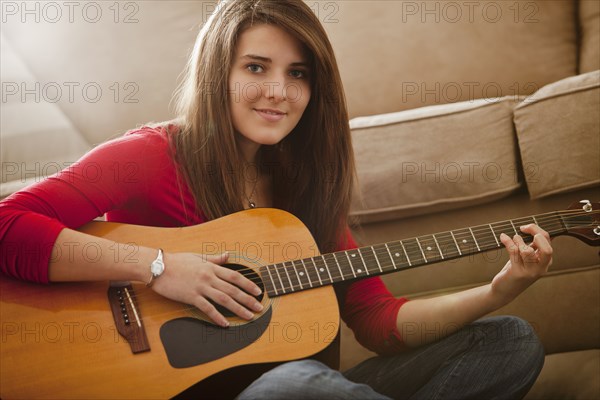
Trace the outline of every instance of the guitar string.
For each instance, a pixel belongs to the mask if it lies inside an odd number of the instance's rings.
[[[471,241],[471,230],[474,234],[478,234],[484,231],[488,236],[491,231],[489,225],[495,228],[494,233],[499,230],[504,231],[505,226],[510,231],[514,231],[511,220],[484,225],[480,225],[470,228],[463,228],[452,231],[441,232],[433,235],[427,235],[416,237],[417,239],[426,240],[430,240],[438,236],[447,235],[451,233],[456,237],[461,238],[464,236],[469,237],[468,241]],[[557,231],[551,233],[559,233],[562,229],[558,216],[553,212],[544,218],[544,214],[537,217],[538,223],[546,222],[550,220],[559,226]],[[445,248],[450,247],[457,247],[452,238],[438,240],[438,245]],[[267,265],[260,268],[270,267],[275,273],[280,272],[285,273],[286,267],[281,263]],[[475,242],[485,248],[491,246],[489,250],[499,246],[496,243],[496,236],[493,241],[488,242],[480,240]],[[415,238],[408,238],[402,240],[386,243],[392,246],[411,241]],[[419,254],[421,250],[416,250],[408,253],[408,258],[420,258]],[[514,221],[531,219],[533,222],[533,217],[521,217],[513,219]],[[375,245],[362,247],[362,249],[374,248],[380,245],[376,244]],[[305,260],[309,260],[321,258],[321,255],[313,257],[305,258]],[[253,268],[246,267],[239,270],[240,271],[250,270],[254,271]],[[571,210],[578,212],[582,215],[588,215],[591,213],[583,213],[579,210]],[[521,233],[524,238],[532,237],[527,234]],[[359,248],[346,251],[350,252],[353,250],[360,252]],[[552,229],[548,225],[546,229]],[[290,260],[286,262],[292,262],[296,260]],[[405,243],[410,246],[412,243]],[[281,267],[276,266],[281,264]],[[337,252],[338,254],[344,252]]]
[[[428,241],[437,240],[437,245],[445,249],[450,248],[457,248],[453,238],[447,237],[440,239],[440,236],[445,235],[454,235],[455,238],[462,239],[468,237],[467,242],[471,242],[472,237],[471,232],[478,235],[484,231],[488,237],[492,231],[489,225],[492,225],[494,232],[499,231],[505,231],[505,227],[509,231],[514,231],[511,221],[503,221],[501,222],[473,227],[469,230],[469,228],[457,229],[458,230],[437,233],[433,235],[427,235],[395,241],[387,243],[388,245],[395,246],[399,245],[402,243],[412,247],[417,243],[415,239],[419,239]],[[541,225],[545,222],[551,220],[557,227],[546,225],[547,230],[551,230],[551,233],[558,233],[563,230],[562,225],[556,216],[553,216],[545,218],[536,218]],[[500,242],[496,243],[497,237],[492,237],[495,239],[490,241],[489,237],[475,241],[479,246],[485,250],[491,250],[494,248],[502,247],[502,245],[498,246]],[[285,273],[286,266],[281,263],[276,263],[267,266],[263,266],[262,268],[269,267],[272,271],[276,269],[275,273],[280,272]],[[421,259],[422,255],[419,250],[416,250],[408,252],[408,258],[414,258]],[[383,246],[385,244],[374,244],[376,245],[362,247],[363,251],[379,246]],[[324,254],[313,257],[305,258],[304,260],[318,259],[329,254]],[[353,249],[343,252],[336,252],[336,254],[355,251],[363,253],[358,249]],[[521,236],[527,239],[531,238],[531,235],[521,232]],[[514,220],[514,221],[531,219],[533,221],[532,217],[522,217]],[[239,271],[250,270],[255,270],[247,267],[242,269]],[[286,263],[292,263],[299,260],[290,260]],[[372,252],[368,252],[366,255],[369,256]],[[581,214],[582,215],[589,215],[589,213]],[[432,249],[427,251],[433,251],[433,245]],[[574,225],[578,227],[582,225]],[[363,258],[366,254],[362,254]],[[281,268],[277,266],[281,264]]]
[[[293,262],[295,260],[287,261],[287,263],[293,264],[288,267],[282,263],[278,263],[263,267],[272,267],[269,269],[276,269],[275,274],[280,271],[286,278],[285,270],[290,267],[293,269],[296,268]],[[484,242],[486,241],[478,241],[480,248],[485,248],[481,251],[493,250],[495,248],[500,248],[503,246],[501,244],[499,247],[494,238],[494,241]],[[414,251],[406,252],[409,258],[421,260],[423,255],[419,249]],[[370,261],[376,259],[379,261],[377,257],[373,257],[370,251],[366,254],[360,254],[365,258]],[[439,255],[435,256],[430,254],[430,258],[432,257],[434,258],[430,260],[424,259],[425,262],[437,261],[441,261],[443,260]],[[553,229],[550,233],[557,233],[563,230],[560,221],[555,221],[559,226],[558,230],[554,231]],[[336,279],[342,279],[342,275],[337,275],[337,269],[333,266],[333,274]],[[294,289],[298,287],[302,288],[301,284],[295,285],[289,279],[290,284],[290,290]],[[254,282],[261,282],[262,278],[258,275],[255,279],[254,277],[248,278]],[[280,281],[280,285],[283,289],[287,288],[283,284],[282,279],[278,276],[276,279]],[[367,246],[362,248],[364,252],[364,250],[370,248],[374,250],[377,245],[372,246]],[[452,246],[456,248],[456,244],[452,242],[448,241],[446,242],[441,242],[443,246],[448,243],[452,243]],[[403,241],[399,241],[397,242],[392,242],[387,244],[394,246],[399,244]],[[315,257],[305,259],[307,260],[311,260],[317,259],[322,257],[320,255]],[[254,269],[246,267],[239,271],[250,270],[255,271]],[[523,219],[528,219],[532,217],[521,217],[514,220]],[[344,275],[344,278],[349,278],[353,277],[353,273],[352,275]],[[458,255],[458,252],[455,254],[449,257],[454,258]],[[387,264],[389,265],[385,265],[386,269],[392,266],[392,264]],[[484,226],[485,230],[489,230],[489,226]],[[424,238],[430,240],[432,240],[427,237],[431,235],[419,238]],[[581,215],[588,215],[591,213],[581,213]],[[347,268],[346,263],[343,263],[346,270]],[[503,220],[503,222],[507,227],[509,226]],[[444,232],[440,233],[434,235],[442,235]],[[326,263],[324,263],[325,267],[329,269]],[[405,242],[412,239],[404,239]],[[357,249],[352,249],[358,252],[361,252]],[[470,250],[474,249],[471,244]],[[328,277],[324,277],[325,280],[328,280]],[[556,216],[553,216],[553,219],[556,219]],[[546,228],[550,230],[552,228],[548,227]],[[470,235],[465,232],[464,235]],[[352,252],[352,250],[348,250],[347,252]],[[535,218],[539,220],[543,218],[541,218]],[[427,251],[433,251],[433,247],[432,249]],[[338,254],[345,252],[337,252]],[[310,280],[310,276],[306,278]],[[288,290],[281,290],[284,292]],[[326,282],[331,284],[331,279],[330,282]],[[579,224],[574,226],[580,226]],[[281,267],[277,266],[281,264]],[[329,272],[331,274],[331,268]],[[526,236],[531,236],[529,235],[523,235]],[[322,255],[327,256],[328,254]],[[496,227],[498,230],[498,225]],[[440,241],[438,241],[439,246]],[[366,265],[365,267],[368,271]],[[318,273],[316,276],[318,277]]]
[[[259,268],[259,270],[263,268],[272,267],[269,269],[276,269],[275,276],[279,271],[286,278],[289,276],[284,272],[287,268],[291,267],[293,273],[296,266],[292,263],[295,261],[301,261],[299,260],[292,260],[282,263],[278,263],[265,266]],[[442,261],[447,258],[442,259],[440,255],[429,255],[430,259],[428,260],[427,258],[423,259],[423,255],[420,249],[413,251],[405,251],[409,259],[412,257],[413,260],[417,259],[420,262],[422,258],[426,263],[436,261]],[[563,231],[563,227],[558,219],[562,216],[558,215],[554,212],[548,214],[553,214],[546,217],[542,216],[537,216],[536,219],[541,224],[540,220],[546,222],[551,219],[555,221],[552,221],[559,227],[555,230],[547,226],[549,233],[558,233]],[[394,269],[389,270],[391,271],[395,270],[395,264],[392,260],[392,263],[384,260],[382,265],[382,261],[378,259],[381,255],[374,254],[370,251],[366,254],[361,254],[367,265],[367,261],[377,260],[381,266],[387,270],[394,266]],[[331,277],[336,280],[340,279],[353,278],[355,274],[349,274],[343,275],[337,274],[338,270],[336,267],[329,268],[325,262],[323,264],[325,268],[329,269],[329,274],[333,271]],[[495,248],[502,248],[502,245],[498,246],[495,239],[492,241],[478,241],[479,246],[485,251],[493,250]],[[288,279],[290,289],[288,291],[286,287],[283,283],[284,278],[280,278],[278,275],[277,280],[279,279],[280,287],[285,290],[280,290],[284,293],[290,291],[294,291],[299,288],[301,289],[303,285],[291,283],[291,279]],[[496,227],[497,231],[501,225],[498,224],[503,224],[508,228],[511,221],[510,220],[497,223],[488,224]],[[262,282],[268,287],[268,282],[263,282],[263,280],[260,276],[250,277],[250,280],[256,283]],[[442,244],[443,245],[450,243],[452,244],[452,247],[456,248],[456,245],[453,240],[451,241],[449,240],[445,242],[438,240],[438,245]],[[415,238],[409,238],[402,241],[392,242],[386,244],[393,246],[398,245],[404,241],[408,241]],[[240,271],[248,270],[252,270],[256,275],[260,274],[261,271],[257,272],[252,268],[246,267],[241,269]],[[578,210],[573,210],[578,212],[581,215],[586,215],[595,214],[598,212],[583,212],[583,213]],[[533,222],[533,217],[521,217],[513,220],[513,221],[522,220],[526,220],[531,219]],[[376,245],[370,246],[366,246],[362,248],[364,252],[364,250],[370,248],[374,251],[376,246],[384,246],[382,245]],[[482,229],[491,232],[489,225],[480,225]],[[337,254],[351,252],[354,250],[358,252],[363,253],[358,249],[354,249],[343,252],[337,252]],[[328,280],[330,281],[325,283],[329,284],[333,282],[329,279],[329,275],[321,277],[326,281]],[[454,255],[450,255],[449,259],[450,258],[455,258],[460,255],[457,250]],[[433,235],[428,235],[424,236],[416,237],[419,238],[424,238],[430,240],[429,237],[433,237]],[[311,279],[309,275],[307,279],[311,280],[313,287],[316,283],[316,279]],[[318,256],[314,257],[305,259],[306,260],[311,260],[317,259],[323,256]],[[347,270],[347,265],[351,265],[351,263],[343,263],[345,269]],[[437,235],[441,235],[445,233],[449,233],[451,231],[434,234]],[[466,230],[469,228],[465,228],[456,230],[457,231],[462,230]],[[285,263],[290,263],[291,265],[289,267],[285,265]],[[470,231],[469,233],[464,232],[464,235],[470,235]],[[472,243],[470,250],[474,250]],[[527,236],[532,237],[529,235],[523,234],[523,236]],[[406,268],[406,264],[404,267],[401,266],[402,269]],[[324,256],[330,255],[332,253],[323,255]],[[376,271],[375,274],[376,274],[382,271]],[[365,269],[368,271],[367,267],[365,264]],[[318,274],[314,275],[318,278],[319,276]],[[473,230],[474,226],[472,229],[474,233],[477,230]],[[427,251],[433,251],[433,247],[432,249]],[[408,261],[404,261],[405,265]],[[510,227],[512,230],[512,223]],[[574,226],[580,226],[579,224]],[[399,262],[403,262],[400,259]],[[317,265],[313,261],[313,264]],[[279,264],[282,267],[278,267]],[[298,280],[298,277],[295,278]]]
[[[358,273],[357,277],[365,277],[370,275],[366,273],[368,269],[366,265],[374,260],[378,261],[382,268],[387,272],[392,272],[398,269],[404,269],[410,266],[407,260],[399,260],[396,262],[392,261],[391,254],[387,254],[383,261],[380,259],[381,255],[373,254],[370,252],[363,255],[365,273],[361,272]],[[422,265],[421,260],[425,261],[425,264],[442,261],[446,259],[450,260],[461,256],[457,252],[451,255],[442,259],[439,254],[433,256],[430,254],[429,259],[423,259],[420,250],[416,250],[414,251],[406,251],[409,259],[412,255],[412,260],[417,261]],[[326,263],[322,264],[328,269],[333,279],[328,278],[329,274],[322,277],[326,284],[334,283],[334,281],[349,279],[354,277],[354,274],[349,273],[340,275],[335,267],[329,268]],[[303,285],[295,284],[289,278],[288,282],[290,285],[286,286],[284,283],[285,279],[288,275],[283,272],[281,274],[284,278],[276,277],[278,278],[273,278],[273,285],[275,281],[279,281],[280,292],[284,293],[294,291],[298,289],[303,289]],[[248,278],[255,283],[264,282],[266,289],[272,291],[273,287],[269,287],[268,279],[265,283],[260,275],[260,270],[258,272],[251,268],[246,267],[245,270],[252,270],[257,276]],[[502,248],[502,245],[498,246],[495,242],[490,241],[489,243],[481,243],[480,246],[485,251]],[[293,263],[293,261],[288,261],[289,265],[284,265],[284,263],[274,264],[270,266],[281,271],[285,268],[292,268],[292,272],[296,267]],[[312,282],[314,286],[323,286],[316,283],[319,275],[310,273],[306,279]],[[350,264],[343,263],[344,269],[348,272],[348,267]],[[549,231],[552,233],[562,231],[562,227],[559,231]],[[378,275],[379,271],[375,271],[375,275]],[[470,251],[475,248],[471,245]],[[373,245],[373,249],[374,250],[377,245]],[[469,251],[468,255],[474,254]],[[400,266],[400,268],[397,267],[397,262]],[[389,257],[390,261],[386,261]],[[296,277],[296,281],[298,281],[298,277]],[[291,276],[295,275],[293,272]],[[286,288],[289,286],[289,290]],[[138,295],[140,298],[142,295]]]
[[[159,316],[163,316],[172,314],[173,315],[183,312],[192,311],[198,312],[203,314],[205,314],[196,307],[191,305],[181,307],[177,310],[160,313],[155,313],[150,315],[154,317]],[[159,296],[155,296],[156,300],[156,303],[162,304],[165,300]],[[131,297],[135,297],[140,298],[143,296],[138,295],[134,295]],[[146,305],[148,305],[152,303],[152,302],[145,301]],[[146,318],[140,318],[140,321],[142,321]]]
[[[564,230],[562,226],[558,220],[557,221],[557,216],[552,216],[552,218],[536,218],[539,222],[541,219],[544,223],[551,219],[555,220],[553,225],[559,225],[555,230],[553,226],[545,226],[550,232],[548,233],[559,233]],[[490,242],[482,241],[477,241],[484,249],[483,251],[491,250],[495,248],[500,248],[503,246],[497,244],[495,238],[494,241],[488,241]],[[415,252],[407,252],[409,259],[412,254],[414,260],[416,254],[420,260],[422,258],[422,254],[420,254],[420,250],[416,250]],[[362,254],[364,258],[368,259],[370,261],[373,259],[380,259],[377,257],[372,257],[371,252],[368,252],[366,255]],[[337,270],[334,266],[331,270],[338,280],[341,276],[337,274]],[[374,250],[378,246],[383,246],[381,245],[375,245],[371,246],[363,247],[363,251],[370,247]],[[438,255],[435,259],[430,261],[442,261],[443,259]],[[290,286],[290,290],[299,287],[301,285],[296,285],[292,283],[292,286]],[[452,246],[457,246],[452,242],[448,241],[446,242],[442,242],[442,245],[449,243],[452,243]],[[514,220],[520,219],[524,221],[532,217],[523,217]],[[496,229],[496,230],[500,227],[499,223],[493,223]],[[485,225],[486,226],[482,226],[482,229],[489,230],[489,226]],[[285,288],[287,287],[280,281],[280,287]],[[459,255],[458,251],[451,257],[455,258],[455,256]],[[570,225],[570,227],[577,226],[583,226],[578,224]],[[391,242],[392,244],[398,245],[401,241],[396,242],[398,243]],[[349,278],[353,277],[353,275],[343,275]],[[428,236],[434,237],[431,235],[429,235],[424,238],[431,240]],[[588,215],[591,213],[581,213],[581,215]],[[282,265],[282,268],[288,268],[282,264],[284,263],[278,263]],[[531,237],[532,236],[521,233],[525,237],[527,236]],[[277,267],[277,263],[274,268],[281,269],[280,267]],[[292,265],[291,265],[294,269],[293,261],[291,261]],[[385,269],[392,265],[388,264]],[[472,244],[471,246],[471,250],[474,249]],[[411,239],[405,239],[403,242]],[[348,252],[352,252],[352,250],[348,250]],[[327,280],[327,276],[323,279]],[[505,223],[506,227],[509,225]],[[468,235],[465,231],[465,235]],[[320,256],[316,257],[320,259]],[[346,264],[344,263],[346,270]],[[511,227],[512,229],[512,224]],[[439,240],[438,243],[439,245]],[[329,283],[331,282],[326,282]],[[326,266],[327,269],[327,265]]]

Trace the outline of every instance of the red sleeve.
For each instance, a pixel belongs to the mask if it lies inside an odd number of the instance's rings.
[[[389,354],[397,352],[405,348],[396,323],[398,309],[409,300],[405,298],[395,298],[386,287],[380,277],[373,277],[359,280],[350,284],[341,296],[341,316],[349,328],[353,331],[358,342],[366,348],[379,354]],[[345,243],[340,250],[348,250],[358,247],[348,231]]]
[[[151,188],[147,181],[154,171],[147,167],[153,163],[160,163],[161,152],[147,150],[156,147],[157,139],[149,135],[127,135],[101,145],[88,153],[77,162],[59,173],[15,193],[0,202],[0,272],[19,279],[48,284],[48,267],[51,256],[60,256],[60,254],[51,254],[55,241],[62,229],[66,227],[75,229],[110,210],[119,209],[136,197],[140,197]]]

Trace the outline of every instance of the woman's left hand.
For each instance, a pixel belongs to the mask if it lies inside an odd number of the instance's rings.
[[[515,235],[512,239],[507,235],[503,233],[500,236],[500,240],[506,248],[509,254],[509,260],[504,267],[494,278],[491,285],[492,295],[502,304],[507,304],[515,298],[528,287],[547,272],[552,262],[552,255],[553,251],[550,241],[550,237],[548,233],[535,224],[530,224],[520,228],[522,232],[529,234],[533,236],[533,242],[527,246],[520,235]]]

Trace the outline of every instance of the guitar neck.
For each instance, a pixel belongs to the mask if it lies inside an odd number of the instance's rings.
[[[577,219],[585,219],[585,215],[573,214],[572,210],[547,213],[449,231],[364,247],[269,265],[261,267],[260,272],[267,293],[273,297],[336,283],[385,274],[458,258],[503,247],[499,239],[500,234],[504,233],[511,237],[518,233],[526,241],[531,241],[531,236],[520,231],[519,227],[532,223],[536,224],[553,236],[565,234],[570,225],[577,224]]]

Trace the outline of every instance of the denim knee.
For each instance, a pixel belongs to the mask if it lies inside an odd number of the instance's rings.
[[[504,318],[510,321],[505,322],[517,333],[516,340],[522,342],[522,346],[520,346],[520,351],[524,353],[523,355],[526,356],[529,361],[529,368],[535,369],[539,372],[543,366],[545,357],[545,350],[534,329],[527,321],[517,317],[506,317]]]
[[[241,393],[238,399],[284,399],[289,400],[300,399],[388,399],[372,390],[369,386],[349,381],[340,373],[315,360],[302,360],[285,363],[266,373]]]
[[[482,320],[491,324],[489,328],[493,330],[492,336],[497,337],[499,341],[493,347],[504,352],[508,368],[505,372],[510,383],[506,389],[508,393],[513,392],[512,398],[519,398],[525,395],[535,382],[543,366],[545,358],[545,353],[544,348],[533,328],[528,322],[518,317],[512,316],[500,316]]]
[[[508,345],[512,344],[514,347],[518,347],[521,351],[525,351],[533,358],[539,358],[540,356],[544,357],[544,348],[530,323],[516,316],[500,316],[488,318],[488,319],[498,326],[496,328]]]
[[[312,377],[320,380],[319,375],[327,373],[327,367],[319,362],[311,360],[303,360],[290,362],[280,365],[264,374],[240,394],[238,400],[263,398],[270,399],[286,398],[291,399],[302,398],[303,394],[310,398],[314,396],[307,392],[307,382],[310,382]]]

